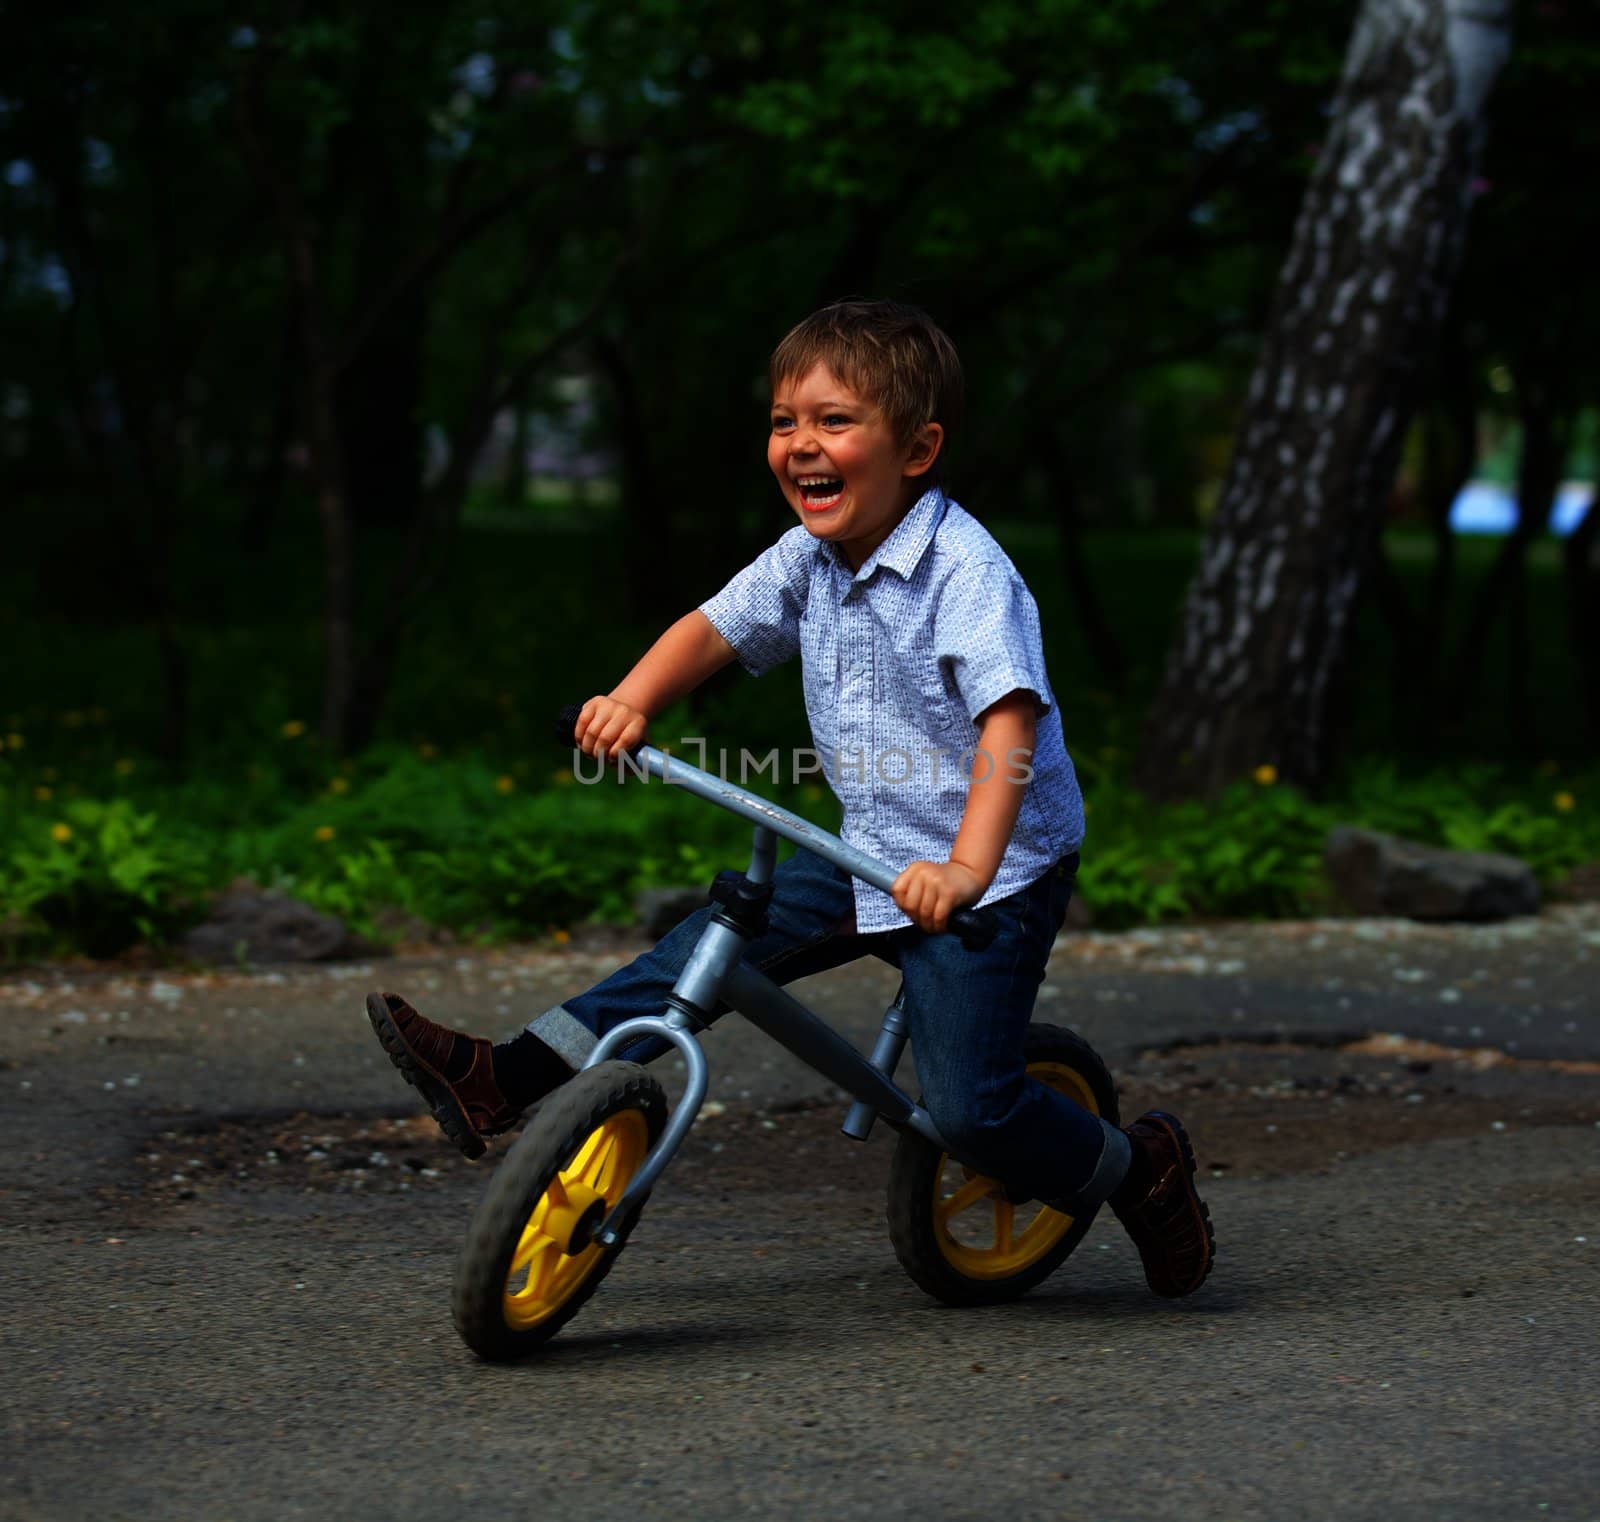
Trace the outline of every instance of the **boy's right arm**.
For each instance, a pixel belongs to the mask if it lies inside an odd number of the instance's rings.
[[[632,749],[646,739],[649,721],[666,706],[691,691],[735,658],[734,649],[698,608],[671,625],[617,687],[609,695],[592,697],[582,707],[575,728],[577,743],[587,756],[601,756]]]

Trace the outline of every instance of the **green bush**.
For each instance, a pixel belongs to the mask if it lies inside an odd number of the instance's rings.
[[[542,791],[525,791],[511,772],[498,773],[476,761],[423,760],[408,752],[390,753],[387,766],[367,778],[357,775],[340,794],[324,790],[310,800],[283,801],[278,820],[262,828],[233,833],[226,846],[226,875],[245,875],[341,916],[366,933],[379,932],[386,909],[488,940],[533,935],[590,917],[619,922],[631,918],[634,895],[643,887],[708,881],[720,867],[743,863],[748,857],[749,827],[673,788],[654,783],[577,785],[564,770],[551,773]]]
[[[707,883],[718,869],[747,861],[750,827],[676,788],[653,782],[578,784],[558,765],[542,771],[391,745],[341,768],[301,735],[284,746],[289,762],[265,745],[243,775],[174,785],[111,767],[66,785],[23,776],[13,754],[0,787],[0,950],[11,957],[66,953],[111,954],[138,940],[161,944],[204,911],[206,894],[243,875],[339,915],[360,932],[381,938],[394,912],[485,942],[538,935],[589,918],[625,922],[641,887]],[[1361,824],[1452,848],[1505,851],[1527,860],[1548,888],[1581,862],[1600,860],[1600,770],[1567,777],[1480,768],[1406,776],[1387,762],[1357,766],[1329,799],[1313,799],[1271,780],[1237,784],[1212,802],[1155,806],[1118,779],[1115,755],[1084,756],[1089,811],[1081,883],[1098,925],[1108,928],[1199,918],[1305,915],[1334,910],[1320,865],[1327,831],[1337,823]],[[837,828],[838,808],[820,786],[757,788],[827,828]],[[102,796],[70,795],[95,781]]]
[[[1305,911],[1318,897],[1321,852],[1331,817],[1329,810],[1287,787],[1237,783],[1212,803],[1185,803],[1159,807],[1115,782],[1103,780],[1092,796],[1081,883],[1099,924],[1113,927],[1183,918],[1282,915]]]
[[[1548,887],[1578,865],[1600,858],[1600,818],[1593,804],[1600,795],[1600,772],[1561,783],[1554,768],[1546,766],[1527,776],[1509,777],[1499,769],[1481,766],[1405,780],[1391,763],[1373,763],[1357,770],[1350,789],[1350,801],[1363,820],[1375,827],[1458,850],[1506,853],[1526,860]],[[1589,800],[1587,808],[1579,808],[1580,797]]]
[[[78,950],[94,956],[110,955],[139,940],[159,941],[185,920],[206,879],[206,864],[197,843],[164,830],[157,812],[139,812],[129,800],[73,799],[47,818],[35,810],[14,812],[6,822],[7,851],[0,861],[0,925],[9,953]]]
[[[1317,801],[1273,781],[1235,784],[1213,802],[1156,806],[1103,773],[1091,791],[1089,827],[1080,882],[1098,923],[1109,928],[1195,917],[1275,917],[1323,913],[1336,909],[1321,867],[1327,834],[1338,823],[1364,826],[1451,849],[1507,853],[1526,861],[1546,889],[1556,886],[1575,866],[1600,859],[1600,811],[1577,800],[1600,798],[1600,771],[1561,783],[1553,775],[1509,773],[1489,766],[1406,778],[1388,761],[1360,764],[1331,797]]]

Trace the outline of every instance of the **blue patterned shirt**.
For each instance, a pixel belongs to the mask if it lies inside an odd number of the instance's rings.
[[[843,806],[842,838],[899,871],[915,860],[947,861],[965,808],[978,734],[975,716],[1014,690],[1032,691],[1039,705],[1031,780],[997,874],[979,904],[1006,897],[1031,883],[1082,841],[1084,824],[1082,799],[1044,667],[1037,608],[1024,582],[998,543],[970,514],[935,488],[923,494],[857,572],[838,548],[797,524],[700,608],[754,676],[800,653],[808,718],[820,766]],[[910,924],[887,893],[855,880],[857,929],[866,934]],[[1019,775],[1001,755],[991,764]]]

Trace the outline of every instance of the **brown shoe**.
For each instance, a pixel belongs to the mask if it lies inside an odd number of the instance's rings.
[[[1176,1116],[1152,1109],[1124,1130],[1131,1144],[1146,1167],[1154,1184],[1142,1198],[1120,1204],[1114,1195],[1111,1201],[1113,1210],[1139,1250],[1150,1289],[1157,1295],[1174,1298],[1188,1295],[1200,1287],[1212,1267],[1215,1245],[1209,1210],[1194,1188],[1195,1159],[1186,1131]]]
[[[422,1016],[398,995],[372,992],[365,1001],[369,1019],[391,1062],[424,1099],[438,1125],[469,1159],[479,1157],[487,1150],[484,1138],[505,1132],[520,1122],[522,1111],[508,1101],[494,1078],[492,1044],[488,1039],[463,1036]],[[455,1040],[469,1041],[473,1058],[466,1074],[451,1081],[444,1076]]]

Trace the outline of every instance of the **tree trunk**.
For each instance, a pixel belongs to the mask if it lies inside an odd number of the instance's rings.
[[[1527,548],[1547,532],[1568,451],[1570,432],[1565,420],[1554,417],[1548,396],[1540,396],[1536,408],[1524,409],[1525,441],[1518,472],[1519,519],[1512,539],[1515,546],[1515,572],[1509,589],[1507,627],[1506,718],[1508,741],[1526,755],[1538,750],[1536,718],[1530,690],[1532,653],[1528,623]]]
[[[174,564],[179,500],[184,487],[179,440],[185,419],[181,403],[185,380],[176,357],[182,345],[174,304],[180,257],[163,170],[169,154],[165,119],[172,85],[153,67],[139,75],[137,136],[154,190],[149,215],[157,253],[153,290],[136,292],[154,311],[155,358],[151,358],[123,292],[113,284],[118,268],[96,231],[83,172],[85,138],[77,100],[71,97],[38,161],[60,218],[62,251],[72,287],[72,300],[92,312],[115,393],[121,428],[126,435],[140,507],[129,541],[135,560],[127,574],[141,584],[142,612],[154,629],[163,695],[160,754],[179,773],[188,757],[189,663],[177,620]],[[91,439],[98,431],[91,402],[83,422]]]
[[[1402,742],[1425,743],[1437,735],[1445,716],[1446,624],[1454,581],[1456,546],[1450,515],[1456,499],[1471,477],[1477,460],[1477,424],[1470,360],[1458,342],[1449,343],[1442,354],[1435,382],[1433,404],[1422,420],[1422,456],[1418,500],[1433,541],[1433,563],[1420,611],[1413,603],[1386,553],[1381,519],[1376,522],[1372,565],[1372,590],[1392,645],[1388,660],[1392,707],[1391,730]],[[1336,733],[1346,712],[1341,696],[1335,694],[1330,726]]]
[[[274,387],[273,408],[260,462],[249,485],[248,499],[240,534],[241,547],[252,557],[261,558],[269,552],[280,517],[287,480],[288,457],[297,420],[296,387],[301,371],[296,349],[300,327],[297,314],[291,311],[284,325],[279,365]],[[295,296],[292,289],[287,296],[292,306]]]
[[[357,312],[393,284],[429,226],[429,122],[399,87],[429,50],[435,23],[398,29],[378,9],[365,22],[349,115],[331,139],[325,222],[349,217],[349,266],[335,275],[332,265],[323,271],[331,311]],[[424,351],[429,314],[429,288],[420,282],[386,305],[343,359],[334,383],[335,413],[348,511],[357,531],[368,526],[404,532],[421,509],[424,439],[421,413]]]
[[[1547,531],[1566,454],[1568,420],[1558,414],[1541,375],[1529,364],[1518,377],[1519,415],[1523,432],[1516,487],[1517,520],[1478,589],[1455,660],[1450,693],[1450,711],[1457,720],[1464,719],[1480,687],[1493,628],[1503,611],[1507,615],[1510,664],[1508,671],[1508,723],[1516,730],[1516,714],[1527,706],[1525,697],[1518,697],[1518,686],[1525,683],[1526,648],[1524,583],[1527,548]]]
[[[1462,245],[1485,100],[1509,50],[1510,0],[1363,0],[1333,115],[1282,272],[1226,483],[1145,734],[1138,781],[1160,795],[1207,795],[1265,763],[1287,780],[1315,787],[1333,759],[1327,708],[1411,411],[1417,370],[1433,342]]]
[[[1600,750],[1600,487],[1596,489],[1583,518],[1562,547],[1570,645],[1578,670],[1580,696],[1590,743]]]
[[[1057,436],[1049,430],[1043,430],[1042,439],[1048,461],[1053,494],[1056,503],[1060,569],[1089,652],[1109,692],[1120,698],[1127,689],[1127,668],[1122,646],[1106,615],[1084,547],[1079,474]]]
[[[1369,567],[1371,589],[1376,608],[1388,633],[1391,650],[1388,666],[1392,734],[1404,738],[1411,728],[1411,720],[1419,711],[1425,690],[1420,682],[1425,660],[1421,652],[1423,634],[1406,589],[1389,558],[1383,542],[1380,524],[1374,538]],[[1338,730],[1350,715],[1347,693],[1337,688],[1330,693],[1327,720],[1330,729]]]
[[[421,417],[423,345],[427,318],[425,302],[420,297],[399,303],[340,374],[335,387],[336,420],[351,515],[356,524],[403,531],[415,518],[421,506],[424,434]]]
[[[663,534],[660,519],[662,493],[641,397],[629,358],[615,339],[602,332],[592,340],[592,352],[612,394],[620,452],[620,493],[624,528],[620,549],[627,606],[634,617],[646,622],[664,616],[683,596],[670,574],[663,574],[665,563],[676,559],[671,534]]]
[[[1423,472],[1422,503],[1435,546],[1419,649],[1416,653],[1421,701],[1418,715],[1429,731],[1434,732],[1441,716],[1448,617],[1454,589],[1456,565],[1456,540],[1450,517],[1455,501],[1474,474],[1478,458],[1479,430],[1470,356],[1460,343],[1448,344],[1442,362],[1439,404],[1428,421]]]
[[[334,377],[317,334],[307,331],[309,358],[305,404],[310,468],[323,545],[323,698],[320,732],[331,747],[342,752],[348,748],[349,718],[355,671],[355,576],[353,527],[344,486],[335,418]]]
[[[519,404],[512,411],[512,428],[501,484],[501,495],[504,506],[515,509],[526,509],[530,480],[528,466],[531,412],[527,404]]]

